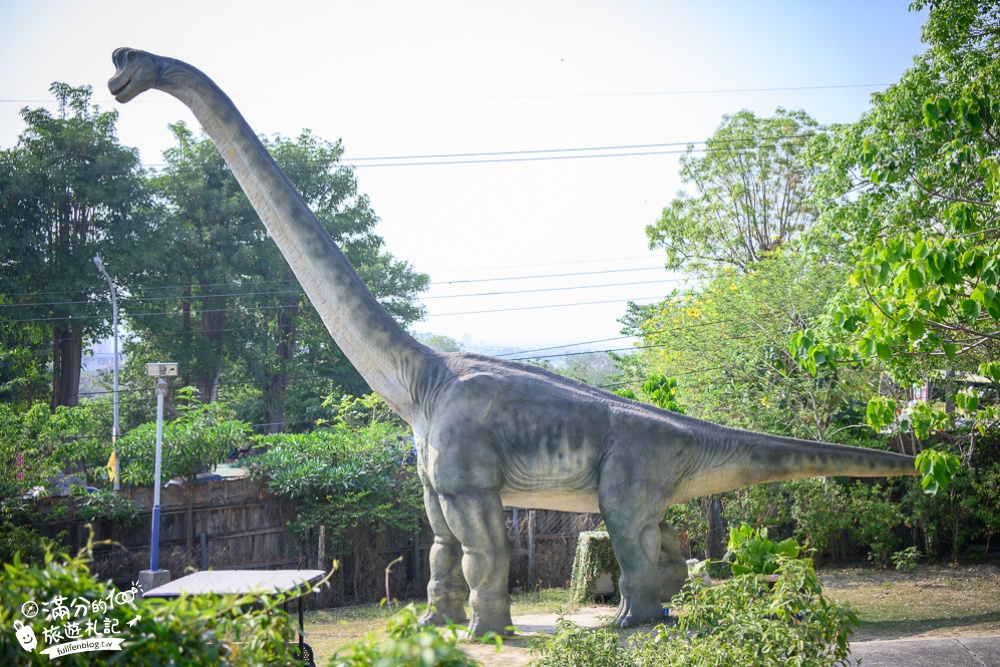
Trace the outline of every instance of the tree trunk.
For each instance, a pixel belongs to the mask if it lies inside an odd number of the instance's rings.
[[[82,360],[82,338],[78,335],[73,325],[60,323],[56,325],[53,337],[53,390],[51,407],[53,411],[60,405],[72,407],[78,405],[80,379]]]
[[[195,386],[199,391],[200,400],[204,403],[214,403],[218,397],[218,392],[225,351],[224,341],[225,337],[226,313],[227,299],[214,299],[209,302],[203,301],[201,324],[201,336],[206,354],[201,365],[203,369],[195,376]],[[208,364],[211,359],[210,368]]]
[[[197,475],[188,479],[188,498],[186,528],[186,547],[189,555],[193,553],[194,536],[193,513],[193,508],[195,500],[195,492]]]
[[[714,495],[702,499],[702,508],[707,524],[707,557],[716,560],[722,559],[725,554],[727,542],[724,537],[724,524],[722,514],[722,504],[720,498]]]
[[[276,371],[265,374],[262,388],[263,420],[262,430],[264,434],[281,433],[284,429],[284,416],[285,394],[288,385],[289,375],[288,370],[294,358],[296,330],[296,317],[299,311],[298,302],[288,304],[279,310],[276,323],[275,342]]]

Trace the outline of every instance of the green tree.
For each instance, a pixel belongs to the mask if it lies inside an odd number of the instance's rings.
[[[144,264],[142,255],[150,213],[137,151],[120,145],[116,132],[117,113],[90,106],[91,88],[55,83],[49,88],[59,105],[55,116],[45,108],[23,109],[21,115],[27,126],[15,147],[0,152],[0,293],[5,312],[15,326],[26,326],[44,334],[50,343],[43,357],[36,346],[10,360],[35,377],[39,365],[52,364],[52,408],[77,404],[82,352],[87,343],[108,334],[111,307],[102,281],[91,260],[98,252],[124,288],[128,286]]]
[[[786,346],[789,334],[806,322],[812,322],[823,312],[827,299],[842,285],[843,269],[817,260],[810,254],[792,250],[772,253],[757,261],[751,272],[743,273],[725,267],[705,279],[696,287],[673,293],[662,302],[648,306],[630,305],[623,332],[640,338],[638,357],[643,374],[658,373],[676,378],[687,413],[731,426],[804,438],[842,441],[855,432],[841,429],[856,422],[859,398],[868,395],[870,378],[859,369],[826,367],[816,377],[800,369]]]
[[[809,204],[813,174],[818,170],[804,158],[809,143],[821,130],[816,121],[802,111],[788,111],[779,108],[771,118],[761,118],[746,110],[723,118],[722,124],[707,141],[701,157],[692,145],[681,159],[681,180],[694,189],[692,193],[682,192],[665,208],[659,221],[646,229],[651,248],[661,248],[666,252],[668,269],[685,269],[703,272],[716,267],[728,266],[744,273],[764,255],[780,247],[812,225],[815,216]]]
[[[592,352],[590,353],[574,353],[563,358],[563,364],[556,368],[556,372],[587,383],[599,386],[612,382],[610,378],[615,374],[616,368],[613,358],[606,352]]]
[[[88,481],[96,485],[108,481],[106,464],[110,454],[110,428],[104,428],[110,415],[97,404],[87,400],[76,407],[58,406],[55,412],[51,412],[46,404],[37,402],[25,410],[18,410],[9,405],[0,403],[0,498],[19,497],[35,486],[47,486],[49,477],[57,474],[81,471],[87,474]],[[108,434],[108,439],[94,436],[102,432]]]
[[[30,408],[32,404],[49,396],[51,380],[46,364],[51,348],[51,344],[46,328],[37,322],[27,323],[14,323],[7,321],[0,323],[0,402],[14,407],[19,410]],[[7,311],[17,311],[18,305],[11,303],[0,303],[0,313]]]
[[[818,332],[797,333],[791,346],[815,366],[815,350],[821,348],[824,365],[847,359],[884,368],[905,390],[928,379],[976,371],[992,380],[994,393],[1000,380],[997,342],[1000,338],[1000,264],[1000,214],[996,211],[1000,195],[1000,100],[996,95],[1000,81],[1000,62],[994,56],[1000,46],[1000,17],[994,3],[971,0],[947,0],[932,3],[916,2],[914,9],[930,8],[922,37],[928,48],[897,83],[873,97],[872,107],[856,124],[836,129],[829,167],[818,190],[817,206],[825,212],[817,231],[818,245],[828,249],[838,247],[857,264],[841,294],[833,300]],[[981,404],[978,392],[952,393],[944,400],[947,411],[953,402],[967,415],[974,417],[982,435],[998,417],[996,405]],[[950,418],[937,406],[918,402],[907,421],[917,439],[926,439],[930,425],[947,425]],[[886,398],[874,398],[868,416],[884,414]],[[956,442],[967,459],[972,455],[972,434]],[[868,419],[877,428],[886,420]]]
[[[457,341],[447,336],[441,334],[427,333],[421,334],[417,333],[415,337],[422,343],[436,350],[444,352],[457,352],[463,349],[462,345]]]
[[[135,358],[167,355],[179,362],[183,381],[199,388],[203,401],[215,401],[224,378],[249,377],[259,398],[245,402],[240,413],[262,423],[264,432],[283,431],[289,386],[294,384],[293,395],[323,396],[338,387],[351,393],[366,393],[367,386],[336,347],[211,141],[194,135],[183,123],[172,126],[178,145],[166,152],[167,169],[156,180],[157,189],[169,206],[171,217],[162,235],[166,269],[161,275],[173,288],[165,290],[150,285],[130,306],[133,325],[144,340],[132,348]],[[427,276],[385,252],[383,239],[374,232],[378,219],[365,196],[358,194],[354,172],[340,164],[342,145],[323,141],[307,131],[295,139],[276,137],[264,142],[375,295],[403,324],[413,322],[423,314],[414,297],[427,286]],[[308,409],[299,405],[295,418],[306,416]]]
[[[187,549],[192,550],[194,537],[193,508],[197,475],[224,462],[231,451],[246,444],[251,432],[246,423],[233,419],[233,413],[222,403],[202,404],[189,395],[197,392],[192,388],[183,388],[180,392],[188,394],[188,399],[178,406],[179,417],[163,426],[162,441],[161,484],[177,476],[184,480],[188,494],[187,523]],[[147,423],[130,431],[117,445],[123,481],[146,486],[154,484],[156,423]]]

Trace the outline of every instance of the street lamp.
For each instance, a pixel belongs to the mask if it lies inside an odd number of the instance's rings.
[[[157,400],[157,411],[154,486],[154,494],[152,514],[152,528],[150,562],[150,571],[154,576],[159,572],[158,561],[158,555],[160,524],[160,502],[163,417],[164,398],[167,392],[166,378],[178,375],[177,365],[175,362],[147,363],[147,375],[158,378],[156,390]]]
[[[118,393],[119,389],[118,378],[119,354],[118,321],[116,286],[106,271],[99,255],[95,255],[93,260],[99,270],[110,286],[113,312],[113,427],[112,435],[113,463],[113,489],[118,491],[120,487],[119,474],[119,463],[116,448],[116,444],[119,438],[119,406]]]

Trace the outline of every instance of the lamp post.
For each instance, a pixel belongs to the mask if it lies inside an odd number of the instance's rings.
[[[169,581],[169,571],[160,571],[158,560],[159,535],[160,531],[160,504],[163,416],[164,398],[167,392],[166,378],[178,375],[177,364],[173,362],[147,363],[147,375],[158,378],[156,389],[157,401],[157,416],[155,454],[154,493],[152,515],[152,527],[150,557],[150,570],[144,579],[145,572],[140,572],[140,580],[149,583],[143,585],[143,590],[148,590]]]
[[[112,439],[114,463],[113,476],[113,489],[117,491],[120,487],[119,474],[119,463],[116,448],[116,444],[119,438],[119,402],[118,398],[119,388],[118,378],[119,356],[118,317],[116,287],[106,270],[98,254],[92,259],[100,272],[110,285],[113,315],[113,422]]]

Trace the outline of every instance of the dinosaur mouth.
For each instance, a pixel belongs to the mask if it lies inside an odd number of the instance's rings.
[[[120,98],[125,90],[131,83],[131,77],[119,86],[110,90],[111,94],[120,102],[122,101]]]

